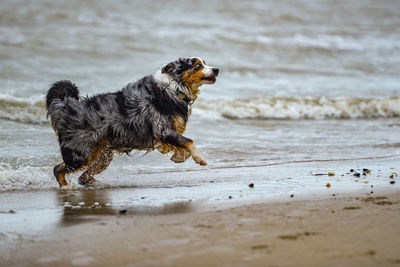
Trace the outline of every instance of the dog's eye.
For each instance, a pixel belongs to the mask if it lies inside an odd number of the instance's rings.
[[[196,64],[195,67],[196,70],[199,70],[201,68],[201,64]]]

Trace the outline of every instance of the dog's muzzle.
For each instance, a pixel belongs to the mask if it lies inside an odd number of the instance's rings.
[[[212,71],[211,75],[206,76],[203,78],[202,79],[207,82],[205,83],[212,84],[216,82],[216,77],[217,77],[219,73],[219,69],[217,68],[212,68],[211,71]]]

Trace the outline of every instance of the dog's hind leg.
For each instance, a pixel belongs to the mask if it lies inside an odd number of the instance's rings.
[[[62,189],[68,189],[68,184],[65,179],[65,175],[79,170],[87,164],[84,164],[88,161],[88,157],[86,155],[83,150],[73,149],[65,146],[61,146],[61,152],[63,159],[63,163],[58,164],[54,168],[54,174],[59,184]]]
[[[57,165],[56,165],[53,170],[57,181],[58,181],[59,185],[61,188],[66,186],[68,185],[65,179],[65,174],[71,172],[69,168],[64,164],[66,163],[61,163]]]
[[[109,165],[111,162],[113,158],[113,153],[111,149],[107,148],[100,148],[99,150],[95,152],[87,170],[80,176],[78,181],[82,185],[91,185],[96,181],[93,176],[100,173],[106,169]]]

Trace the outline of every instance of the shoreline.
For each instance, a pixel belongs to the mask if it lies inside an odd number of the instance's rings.
[[[289,265],[306,266],[352,266],[356,265],[371,266],[394,266],[400,264],[397,247],[400,243],[400,231],[397,226],[400,219],[400,191],[368,196],[362,193],[350,195],[332,196],[330,198],[292,199],[286,201],[250,203],[232,207],[226,206],[203,209],[181,203],[162,210],[145,210],[135,213],[131,210],[120,214],[112,214],[102,211],[88,215],[86,209],[64,209],[63,220],[54,227],[40,231],[32,235],[19,235],[2,246],[1,260],[5,266],[21,265],[40,266],[118,266],[122,265],[145,266],[185,266],[189,265],[202,266],[285,266]]]

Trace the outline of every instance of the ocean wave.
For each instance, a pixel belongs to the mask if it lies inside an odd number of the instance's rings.
[[[32,102],[26,101],[19,99],[4,99],[0,98],[0,119],[18,122],[30,124],[48,124],[48,120],[46,119],[46,115],[45,106],[43,101],[38,101]]]
[[[244,99],[228,101],[200,101],[195,104],[194,113],[203,116],[209,116],[216,115],[223,118],[230,119],[259,119],[263,120],[270,119],[297,120],[306,119],[356,119],[379,118],[391,118],[400,116],[400,98],[396,97],[379,99],[373,98],[347,98],[343,99],[313,98],[299,98],[271,97],[269,98],[262,98]]]
[[[268,98],[259,98],[245,99],[212,101],[200,100],[195,103],[193,113],[201,117],[206,118],[245,119],[283,119],[290,120],[313,119],[355,119],[378,118],[387,118],[400,117],[400,97],[395,97],[378,99],[376,98],[347,98],[343,99],[311,98],[270,97]],[[0,99],[0,119],[30,124],[44,125],[49,123],[46,117],[45,106],[43,101],[32,102],[13,99]]]
[[[28,166],[22,166],[18,169],[10,169],[0,165],[0,192],[9,191],[21,190],[25,190],[44,189],[57,188],[57,183],[54,183],[55,180],[51,173],[52,167],[37,167],[26,165]]]

